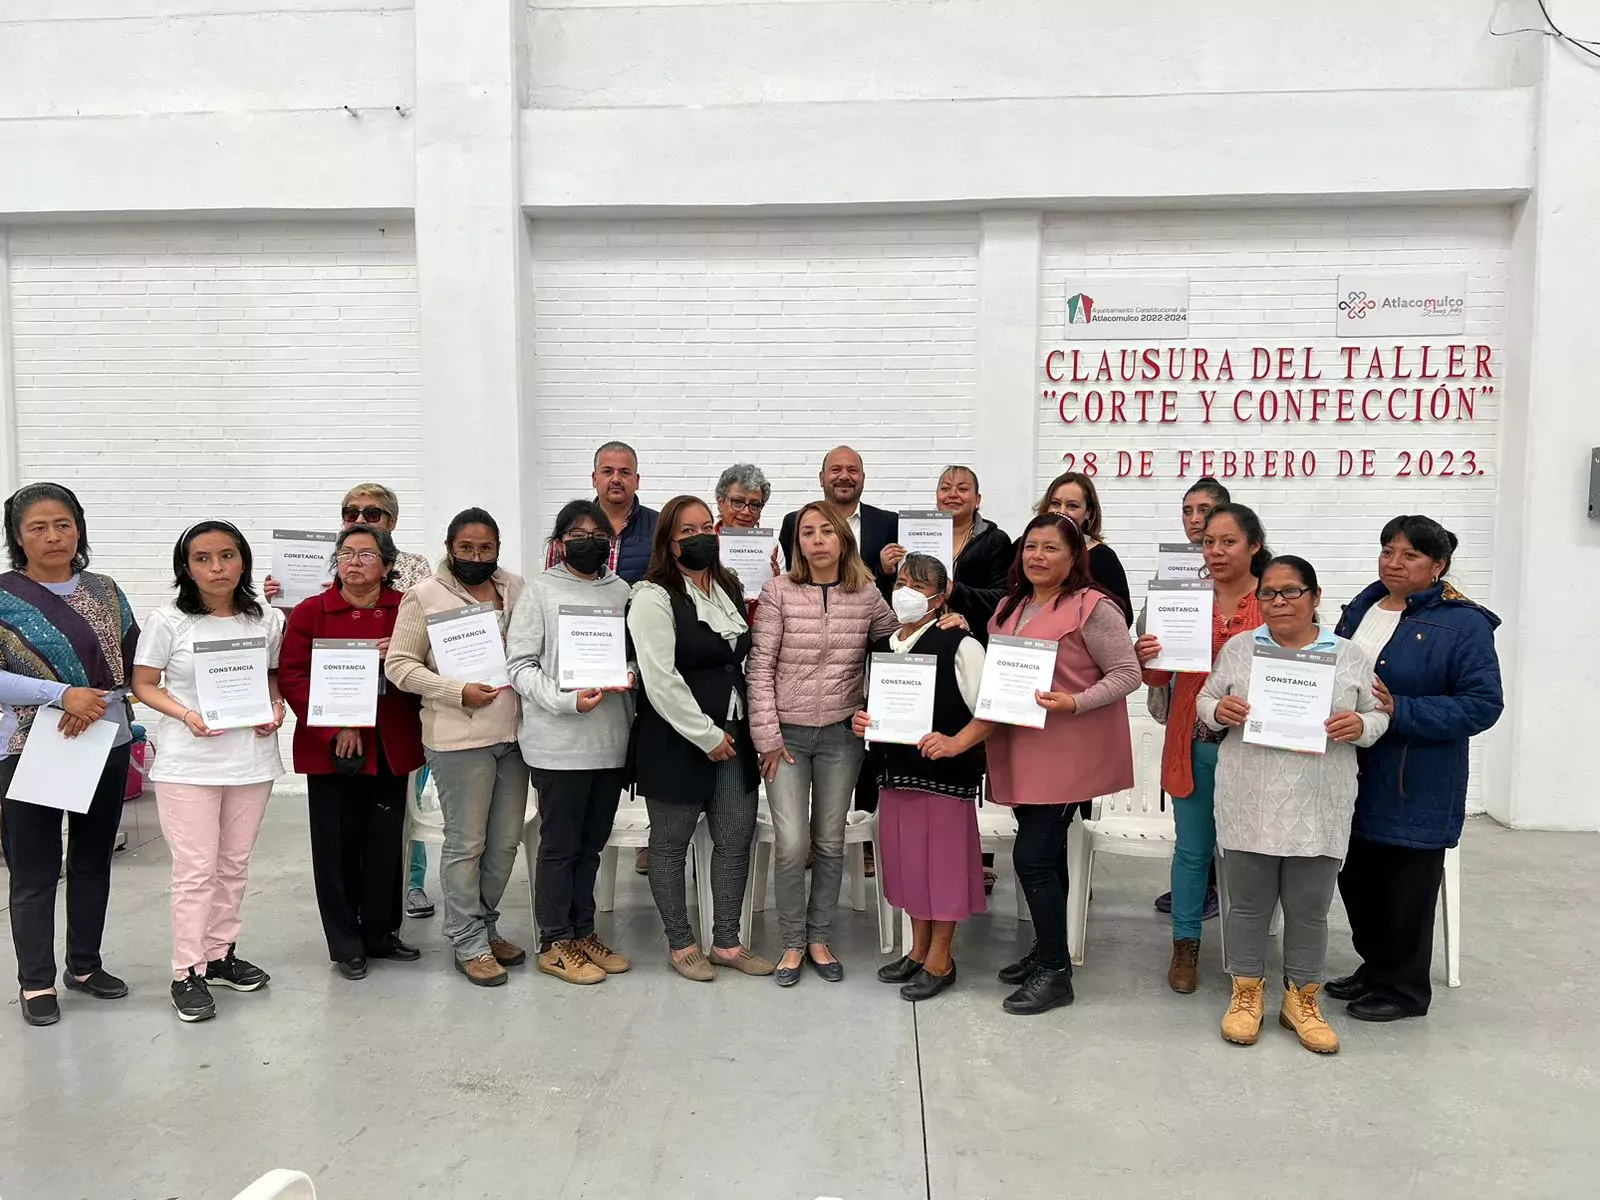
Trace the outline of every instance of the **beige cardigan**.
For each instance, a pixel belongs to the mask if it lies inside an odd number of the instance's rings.
[[[392,685],[422,697],[422,740],[426,748],[439,751],[474,749],[516,740],[521,701],[514,688],[505,688],[488,707],[472,710],[462,705],[463,682],[437,675],[426,623],[431,614],[476,603],[449,570],[448,561],[441,561],[434,575],[415,584],[402,598],[384,670]],[[498,569],[492,578],[502,603],[498,621],[503,639],[510,617],[525,585],[521,576]]]

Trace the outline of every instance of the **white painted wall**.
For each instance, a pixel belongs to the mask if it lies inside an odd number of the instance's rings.
[[[630,441],[640,454],[641,496],[654,505],[683,491],[710,497],[719,472],[736,461],[754,461],[774,482],[768,521],[816,496],[821,460],[830,448],[848,440],[866,460],[868,501],[883,507],[931,506],[938,471],[948,463],[967,459],[974,441],[977,225],[971,216],[871,219],[618,223],[536,222],[534,236],[534,393],[540,435],[535,471],[541,533],[563,501],[594,492],[589,480],[593,449],[612,437]]]
[[[443,540],[423,525],[425,471],[418,386],[418,306],[414,239],[410,226],[318,222],[293,224],[131,224],[19,228],[9,234],[18,465],[22,481],[55,480],[76,490],[88,513],[95,564],[118,579],[140,613],[171,597],[171,545],[186,525],[213,515],[236,521],[263,559],[258,577],[270,568],[270,528],[321,528],[336,524],[338,504],[351,483],[384,481],[402,497],[399,542],[407,549],[430,550]]]
[[[1600,217],[1600,73],[1570,49],[1534,35],[1490,36],[1541,20],[1530,0],[1425,0],[1294,7],[1254,0],[1203,9],[1169,0],[1119,7],[1008,0],[379,0],[0,0],[0,476],[77,470],[92,501],[105,559],[147,596],[165,589],[158,555],[134,545],[137,530],[176,529],[216,493],[146,483],[151,462],[179,478],[225,461],[246,521],[310,520],[353,475],[387,474],[422,525],[484,491],[511,527],[512,562],[533,545],[552,501],[581,491],[593,442],[615,433],[641,442],[648,496],[709,483],[742,450],[774,472],[780,510],[810,492],[814,461],[833,440],[860,441],[879,501],[917,502],[943,462],[965,456],[984,474],[991,513],[1014,525],[1066,436],[1041,419],[1039,351],[1059,318],[1060,274],[1069,268],[1189,265],[1200,282],[1202,334],[1247,343],[1299,330],[1342,263],[1460,264],[1472,273],[1482,334],[1502,351],[1505,390],[1464,434],[1493,443],[1492,474],[1452,495],[1380,485],[1335,493],[1363,533],[1311,528],[1300,497],[1263,491],[1281,537],[1322,533],[1338,587],[1354,586],[1366,523],[1397,502],[1447,515],[1469,545],[1460,570],[1504,615],[1510,710],[1483,777],[1490,810],[1510,823],[1600,828],[1600,745],[1566,720],[1594,690],[1600,643],[1562,623],[1550,563],[1578,596],[1598,582],[1600,534],[1581,514],[1588,448],[1600,442],[1583,359]],[[353,414],[310,403],[347,387],[400,413],[386,457],[348,472],[314,418],[354,437]],[[1118,489],[1115,536],[1143,543],[1168,517],[1161,487]],[[293,344],[257,361],[230,342],[231,304]],[[346,284],[410,307],[405,329],[347,310]],[[194,443],[195,380],[238,421]],[[376,364],[344,350],[371,333],[391,339]],[[272,281],[304,285],[302,305],[251,290]],[[299,334],[301,319],[328,322],[332,345]],[[193,301],[166,306],[161,286],[189,283]],[[343,278],[364,263],[405,277]],[[1582,36],[1582,13],[1558,12]]]

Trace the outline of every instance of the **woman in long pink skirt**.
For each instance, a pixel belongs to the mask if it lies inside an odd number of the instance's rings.
[[[891,600],[901,629],[871,647],[875,654],[927,656],[936,663],[932,731],[921,745],[873,742],[869,713],[857,712],[852,727],[867,738],[880,783],[878,869],[886,898],[911,916],[914,938],[907,954],[877,971],[881,982],[901,984],[900,995],[910,1001],[931,999],[955,983],[957,969],[950,952],[956,923],[986,909],[976,805],[983,771],[982,747],[955,756],[933,760],[923,754],[927,741],[951,737],[971,722],[985,656],[981,643],[960,629],[938,629],[949,585],[948,571],[936,557],[911,553],[902,560]]]

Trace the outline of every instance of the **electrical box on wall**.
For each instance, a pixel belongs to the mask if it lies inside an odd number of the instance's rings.
[[[1600,446],[1591,450],[1591,470],[1588,515],[1591,520],[1600,517]]]

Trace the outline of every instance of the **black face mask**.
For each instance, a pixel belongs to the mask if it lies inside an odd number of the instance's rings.
[[[572,543],[564,543],[562,549],[563,559],[573,571],[586,575],[593,575],[609,560],[609,543],[591,538],[586,538]]]
[[[683,538],[678,542],[680,567],[687,571],[701,571],[711,567],[718,559],[719,543],[716,534],[699,534]]]
[[[485,561],[471,561],[462,559],[452,555],[450,562],[451,571],[459,581],[468,586],[477,586],[489,581],[498,568],[497,559]]]

